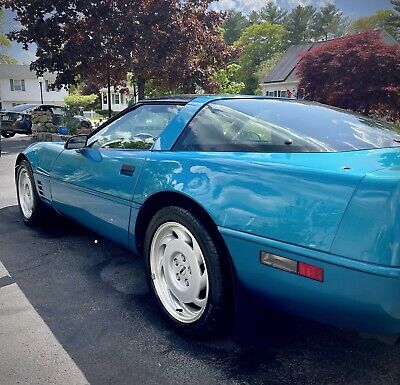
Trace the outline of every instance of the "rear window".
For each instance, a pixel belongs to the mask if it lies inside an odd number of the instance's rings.
[[[237,151],[260,152],[325,152],[348,151],[389,147],[398,147],[400,143],[400,133],[396,131],[395,127],[389,124],[326,106],[298,101],[287,101],[268,99],[229,99],[208,103],[194,118],[178,141],[174,149],[186,151]]]
[[[23,105],[18,105],[11,108],[10,111],[15,112],[24,112],[29,111],[38,106],[34,104],[21,104]]]

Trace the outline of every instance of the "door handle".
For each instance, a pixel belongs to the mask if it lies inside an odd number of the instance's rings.
[[[123,164],[121,167],[120,174],[123,175],[129,176],[133,176],[135,170],[135,166],[133,165],[127,164]]]

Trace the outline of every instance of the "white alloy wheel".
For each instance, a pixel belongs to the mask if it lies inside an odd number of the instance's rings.
[[[150,255],[150,266],[152,279],[156,293],[166,311],[176,320],[183,323],[188,324],[195,322],[201,317],[207,305],[209,293],[209,281],[206,263],[201,249],[196,239],[188,229],[180,223],[174,222],[166,222],[158,227],[151,240]]]
[[[22,212],[26,219],[30,219],[33,213],[34,205],[34,193],[32,181],[30,177],[26,168],[25,167],[21,167],[18,174],[18,193],[19,201]]]

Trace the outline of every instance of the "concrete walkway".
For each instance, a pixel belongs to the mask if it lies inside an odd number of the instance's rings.
[[[1,237],[0,240],[0,385],[23,384],[32,384],[42,385],[49,384],[66,385],[70,384],[79,385],[89,383],[79,368],[58,341],[49,328],[31,304],[2,262],[2,255],[5,251],[1,246]],[[17,204],[15,186],[13,182],[14,176],[14,164],[18,151],[30,144],[29,138],[25,137],[15,139],[7,139],[7,147],[2,143],[3,150],[0,159],[0,209]]]

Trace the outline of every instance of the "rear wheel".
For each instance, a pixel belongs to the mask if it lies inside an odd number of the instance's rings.
[[[198,219],[188,211],[179,207],[166,207],[155,214],[150,223],[146,235],[145,246],[147,273],[149,286],[162,312],[179,331],[199,337],[211,334],[217,330],[226,313],[227,303],[226,277],[223,270],[222,261],[210,234]]]
[[[15,136],[15,134],[16,133],[12,132],[1,131],[1,135],[5,138],[9,138]]]
[[[17,195],[19,207],[24,221],[29,225],[33,225],[38,223],[44,210],[43,204],[36,190],[32,171],[29,162],[23,159],[18,165],[16,179]]]

